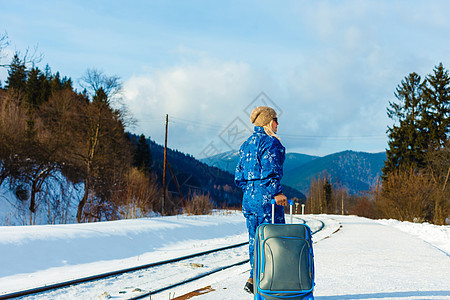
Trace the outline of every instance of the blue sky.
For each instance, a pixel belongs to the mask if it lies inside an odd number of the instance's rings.
[[[383,152],[387,146],[386,129],[393,123],[386,116],[388,101],[394,100],[395,87],[412,71],[424,77],[441,61],[447,69],[450,65],[450,1],[188,1],[0,1],[0,33],[7,33],[11,45],[2,51],[7,62],[14,52],[36,46],[44,56],[40,65],[43,69],[47,62],[52,69],[77,81],[88,68],[96,68],[108,75],[119,75],[123,82],[123,102],[137,121],[130,131],[144,134],[160,144],[164,144],[164,118],[169,115],[169,146],[198,157],[238,148],[241,141],[251,130],[248,114],[249,106],[267,103],[279,109],[279,135],[288,152],[325,155],[344,150]],[[4,83],[7,73],[4,69],[0,71],[0,80]]]

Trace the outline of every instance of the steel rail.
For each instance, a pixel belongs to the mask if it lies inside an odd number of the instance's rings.
[[[145,293],[135,297],[129,298],[128,299],[128,300],[132,300],[145,298],[155,294],[157,294],[172,288],[191,282],[202,278],[213,274],[223,270],[227,269],[244,264],[250,261],[248,259],[226,266],[220,267],[210,271],[197,275],[193,277],[177,283],[155,290],[148,292]]]
[[[123,274],[158,266],[171,263],[177,262],[204,255],[212,253],[230,249],[239,247],[248,244],[248,242],[244,242],[240,243],[227,246],[213,249],[188,255],[180,257],[157,262],[133,267],[109,272],[91,276],[76,279],[58,283],[43,286],[29,289],[6,294],[0,295],[0,300],[26,296],[39,293],[44,292],[55,289],[63,288],[69,286],[96,280],[103,279],[109,277]]]
[[[323,221],[315,218],[313,218],[315,222],[316,221],[320,222],[321,225],[320,225],[319,229],[318,229],[314,231],[312,231],[312,235],[313,235],[318,232],[322,230],[324,228],[325,224]],[[300,217],[294,217],[295,219],[303,221],[303,224],[306,224],[307,222],[306,220]]]

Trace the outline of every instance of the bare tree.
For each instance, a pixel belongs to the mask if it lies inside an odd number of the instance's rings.
[[[211,214],[212,211],[214,207],[211,198],[209,194],[199,194],[201,195],[194,194],[194,195],[189,198],[191,199],[188,199],[184,208],[184,212],[188,214],[189,215],[200,215]]]
[[[129,169],[126,184],[121,193],[116,194],[115,204],[116,202],[117,204],[120,216],[127,219],[142,217],[155,210],[155,205],[159,202],[161,193],[157,183],[157,179],[155,174],[148,174],[139,170],[135,167]]]
[[[383,213],[384,217],[389,218],[394,218],[403,221],[422,221],[426,220],[430,221],[430,211],[434,202],[435,188],[435,184],[431,178],[426,173],[411,169],[404,171],[396,171],[389,173],[387,177],[383,182],[382,190],[376,204]]]
[[[0,178],[0,183],[8,178],[13,185],[28,188],[27,199],[22,199],[22,201],[29,200],[29,210],[32,216],[36,211],[36,196],[41,190],[43,184],[47,178],[55,170],[56,166],[54,158],[55,150],[51,134],[43,129],[42,122],[26,109],[19,94],[14,91],[9,90],[3,93],[0,99],[0,157],[1,161]],[[32,223],[32,217],[29,222]]]
[[[94,97],[101,88],[106,95],[108,103],[110,102],[113,97],[119,93],[122,87],[122,84],[119,76],[114,75],[112,76],[108,76],[98,69],[92,68],[87,70],[83,76],[80,81],[80,85],[85,89],[91,97]]]
[[[327,213],[329,204],[332,207],[331,200],[332,188],[330,182],[329,175],[324,173],[315,178],[311,181],[308,200],[309,204],[309,208],[310,213]]]
[[[43,54],[38,52],[38,46],[31,47],[33,48],[28,47],[23,54],[19,51],[16,51],[15,54],[16,55],[21,58],[21,61],[27,66],[35,67],[33,66],[35,66],[42,61],[43,57]],[[0,37],[0,61],[7,56],[1,53],[3,52],[2,50],[9,46],[9,41],[8,43],[7,36],[2,36],[4,37]],[[0,67],[8,68],[12,65],[9,63],[0,63]]]
[[[129,144],[125,141],[124,126],[119,111],[111,108],[109,98],[101,86],[99,87],[91,101],[82,106],[73,119],[77,126],[77,130],[73,132],[72,139],[74,143],[73,150],[71,153],[72,159],[76,165],[82,169],[84,180],[84,194],[78,205],[77,219],[78,223],[85,219],[86,216],[91,219],[99,218],[104,211],[111,208],[107,205],[113,197],[112,195],[120,186],[126,175],[126,169],[131,165],[130,161],[131,157]],[[98,87],[97,82],[92,82],[93,86]],[[88,210],[84,210],[86,203]]]
[[[16,97],[12,97],[11,93],[0,90],[0,164],[0,185],[11,175],[17,157],[14,150],[18,148],[18,144],[25,130],[26,122],[25,115],[20,106],[20,101]]]
[[[43,127],[42,120],[33,115],[27,122],[26,136],[22,148],[21,167],[19,179],[28,184],[30,191],[30,204],[29,209],[32,214],[36,213],[37,198],[37,194],[41,192],[44,184],[48,178],[52,176],[57,169],[58,165],[57,164],[58,146],[52,137],[52,133]]]
[[[427,171],[431,176],[436,185],[433,214],[433,223],[441,225],[445,223],[445,219],[450,215],[450,182],[449,184],[450,176],[450,139],[447,139],[443,146],[428,152],[426,157],[427,165]]]

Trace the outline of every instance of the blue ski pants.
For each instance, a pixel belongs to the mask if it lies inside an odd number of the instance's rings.
[[[248,231],[249,237],[249,256],[251,268],[250,273],[250,278],[253,278],[254,254],[255,240],[256,229],[260,225],[266,223],[271,223],[272,215],[267,213],[263,214],[259,214],[244,212],[244,216],[246,219],[246,223]],[[275,213],[274,224],[285,224],[284,211],[283,206],[275,205]]]

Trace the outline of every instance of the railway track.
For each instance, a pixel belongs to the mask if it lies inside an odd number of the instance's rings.
[[[325,224],[323,221],[316,218],[308,217],[308,221],[303,218],[298,217],[294,217],[294,219],[300,220],[303,224],[307,224],[311,229],[313,235],[320,231],[324,228]]]
[[[8,294],[0,295],[0,299],[7,299],[18,298],[25,299],[46,298],[50,299],[74,296],[77,298],[87,298],[84,293],[88,293],[90,289],[95,289],[98,297],[103,295],[97,291],[115,289],[118,296],[123,299],[142,299],[185,284],[213,274],[223,270],[244,264],[248,262],[247,253],[248,242],[245,242],[189,255],[159,262],[116,271],[40,287]],[[312,218],[306,219],[294,216],[295,222],[307,224],[311,227],[313,235],[324,228],[324,223],[320,220]],[[121,282],[129,282],[133,282],[133,286],[139,286],[139,283],[146,287],[151,286],[150,290],[131,287],[125,287],[121,286]],[[175,283],[168,285],[165,282],[174,282],[171,279],[176,277],[181,278]],[[103,296],[106,299],[112,296],[106,291]],[[159,274],[165,274],[165,277],[157,279]],[[152,278],[150,284],[148,278]]]

